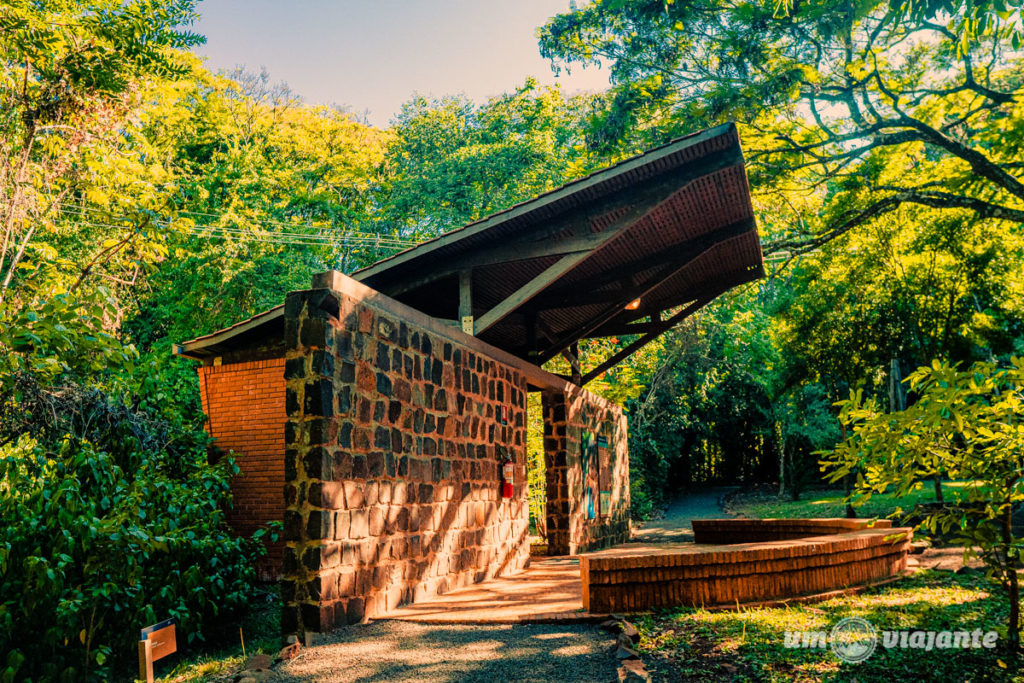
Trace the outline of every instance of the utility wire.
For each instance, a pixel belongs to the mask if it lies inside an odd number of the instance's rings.
[[[253,221],[254,225],[286,225],[293,228],[307,227],[321,234],[314,234],[278,231],[267,231],[262,234],[245,228],[198,224],[190,226],[176,225],[171,221],[154,221],[155,224],[171,229],[176,228],[194,236],[218,238],[229,238],[273,244],[292,245],[307,245],[372,246],[380,248],[395,248],[402,249],[416,245],[417,241],[358,231],[332,231],[326,226],[315,226],[289,223]],[[78,220],[72,224],[93,227],[123,229],[130,226],[92,220]],[[65,207],[61,209],[61,213],[81,218],[88,213],[103,213],[96,210]],[[216,217],[212,214],[202,214],[211,217]]]
[[[270,225],[294,228],[304,228],[319,231],[331,228],[329,226],[315,225],[300,223],[263,220],[249,220],[243,218],[227,218],[230,222],[237,223],[250,222],[259,226]],[[67,213],[74,213],[89,212],[107,216],[105,212],[89,207],[62,207],[61,211]],[[200,216],[224,220],[226,216],[208,213],[181,211],[178,215],[187,216]],[[345,231],[345,234],[378,237],[379,233],[370,233],[355,231]],[[293,236],[311,236],[306,233],[293,233],[282,231],[273,231],[273,234]],[[412,241],[399,237],[389,237],[388,239],[410,243]],[[222,226],[213,226],[217,227],[225,227],[225,229],[239,229]]]

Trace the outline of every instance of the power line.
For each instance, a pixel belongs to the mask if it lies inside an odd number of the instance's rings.
[[[260,226],[270,225],[287,227],[295,229],[305,228],[310,230],[321,231],[331,228],[328,226],[303,223],[286,222],[240,218],[228,218],[224,215],[197,212],[181,211],[178,215],[189,216],[200,216],[225,220],[235,223],[250,223]],[[63,207],[59,210],[66,213],[80,213],[85,212],[106,215],[106,213],[91,207]],[[380,237],[380,233],[371,233],[356,231],[343,231],[347,234],[362,236]],[[311,236],[306,233],[300,233],[280,231],[273,231],[274,234],[293,236]],[[415,243],[415,241],[399,237],[388,237],[384,239],[390,239],[407,243]],[[223,226],[209,226],[213,227],[222,227],[226,229],[240,229]]]
[[[153,222],[170,230],[176,229],[198,237],[229,238],[267,243],[287,245],[332,245],[356,247],[361,246],[370,246],[389,249],[403,249],[416,245],[417,241],[358,231],[332,231],[324,233],[326,226],[316,226],[267,222],[267,224],[288,225],[292,227],[306,227],[321,232],[317,234],[277,231],[267,231],[262,234],[243,228],[214,225],[195,224],[186,226],[168,221],[158,221]],[[72,223],[76,225],[105,228],[124,229],[130,226],[92,220],[80,220]],[[103,213],[83,206],[79,209],[67,207],[60,209],[61,213],[81,217],[89,213]],[[262,223],[253,221],[258,226]],[[203,214],[212,217],[214,214]]]

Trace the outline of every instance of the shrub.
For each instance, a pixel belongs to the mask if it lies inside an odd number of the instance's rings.
[[[1023,568],[1024,540],[1017,531],[1012,514],[1024,501],[1024,358],[1011,358],[1007,364],[976,363],[966,370],[935,360],[930,367],[921,367],[907,378],[913,402],[906,410],[884,414],[877,402],[858,391],[841,404],[840,420],[850,429],[850,435],[832,451],[824,453],[822,464],[833,482],[855,473],[857,501],[866,502],[872,494],[893,490],[899,497],[921,487],[921,482],[941,476],[972,483],[963,489],[962,499],[957,504],[936,506],[929,510],[921,524],[933,534],[951,535],[986,564],[988,576],[1004,588],[1008,605],[1007,635],[1009,648],[1016,653],[1020,645],[1020,573]]]
[[[245,607],[255,585],[254,561],[264,551],[258,539],[235,539],[225,525],[224,510],[230,502],[229,479],[237,470],[229,457],[212,466],[207,460],[208,438],[199,428],[180,425],[96,389],[73,385],[46,388],[24,373],[5,385],[0,416],[0,653],[0,680],[108,680],[118,671],[132,671],[138,628],[174,616],[186,641],[202,638],[203,629]]]

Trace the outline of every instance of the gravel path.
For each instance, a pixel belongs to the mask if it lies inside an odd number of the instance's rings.
[[[657,543],[674,542],[693,542],[693,535],[690,523],[691,519],[722,518],[731,516],[723,511],[721,503],[725,495],[736,490],[736,487],[718,487],[678,497],[669,505],[663,518],[644,523],[642,527],[633,531],[633,542]]]
[[[613,639],[593,625],[487,625],[462,625],[442,626],[393,621],[378,621],[368,625],[346,627],[333,632],[322,643],[307,649],[300,656],[277,669],[281,681],[311,683],[315,682],[414,681],[477,681],[491,683],[504,680],[527,681],[616,681],[617,664],[611,653]]]

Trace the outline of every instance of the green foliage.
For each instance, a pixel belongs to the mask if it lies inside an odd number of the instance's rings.
[[[403,232],[430,238],[444,231],[481,218],[552,189],[588,173],[594,164],[587,151],[586,119],[595,98],[584,96],[566,97],[556,88],[541,88],[531,78],[515,92],[492,99],[478,107],[463,97],[448,97],[433,101],[419,95],[405,104],[393,123],[388,150],[388,190],[385,196],[384,216]]]
[[[655,679],[705,681],[744,680],[772,682],[811,681],[878,683],[919,680],[959,683],[963,681],[1020,681],[1020,671],[1002,650],[982,648],[960,651],[878,647],[867,661],[856,663],[841,662],[830,649],[788,648],[783,644],[786,631],[829,631],[841,618],[856,617],[866,619],[878,630],[959,630],[979,628],[986,631],[1005,618],[1005,604],[990,592],[982,578],[942,571],[923,571],[901,581],[855,595],[841,596],[813,604],[792,604],[784,608],[758,607],[716,611],[686,608],[636,616],[636,624],[642,636],[638,647]]]
[[[546,522],[547,489],[546,466],[543,438],[543,418],[540,392],[531,392],[527,398],[527,474],[529,513],[534,532],[539,536],[546,539],[547,535]]]
[[[649,376],[647,392],[629,401],[631,478],[638,514],[647,505],[658,507],[677,491],[712,484],[763,481],[775,471],[775,438],[771,405],[771,383],[779,364],[778,354],[761,332],[769,321],[752,291],[714,304],[691,322],[665,335],[661,352],[654,360],[657,368]]]
[[[985,561],[990,576],[1006,588],[1010,603],[1009,641],[1015,649],[1019,644],[1020,600],[1018,582],[1024,540],[1015,529],[1012,515],[1024,499],[1024,359],[1014,358],[1005,367],[992,363],[977,363],[964,371],[938,361],[916,371],[906,379],[916,399],[907,410],[884,414],[875,402],[854,391],[842,404],[840,419],[853,432],[821,462],[833,481],[855,472],[857,479],[855,492],[860,500],[869,500],[873,493],[891,490],[899,497],[920,486],[920,480],[944,474],[955,480],[971,480],[975,485],[965,489],[960,504],[932,510],[923,523],[932,531],[954,532],[961,542]]]
[[[1024,187],[1017,162],[1023,132],[1019,59],[1020,3],[846,2],[801,3],[645,0],[638,2],[594,2],[552,18],[539,32],[541,51],[558,68],[574,64],[606,64],[616,87],[603,120],[612,124],[608,144],[637,149],[713,123],[739,119],[754,191],[772,197],[769,240],[772,252],[806,253],[903,205],[925,206],[960,220],[979,218],[999,230],[1009,230],[1024,217]]]
[[[167,256],[152,270],[144,289],[133,291],[125,327],[144,348],[181,341],[228,325],[278,304],[287,291],[308,287],[311,272],[333,268],[351,271],[393,251],[377,249],[364,239],[351,244],[344,236],[352,232],[393,236],[372,222],[385,136],[339,109],[303,106],[286,86],[272,83],[266,73],[235,72],[231,77],[215,77],[197,68],[194,79],[154,85],[148,89],[138,129],[172,170],[177,188],[174,227],[167,241]]]
[[[202,38],[180,28],[194,20],[194,0],[64,0],[42,4],[16,0],[0,7],[0,203],[0,302],[11,299],[9,291],[31,281],[34,291],[14,297],[16,303],[77,289],[97,270],[116,276],[161,257],[154,215],[167,205],[169,189],[164,171],[126,125],[140,85],[146,79],[182,78],[191,65],[181,51],[202,42]],[[68,205],[73,198],[99,205],[103,217],[116,213],[123,233],[117,236],[87,229],[66,240]]]
[[[176,618],[186,643],[200,637],[211,624],[245,608],[255,580],[253,562],[264,551],[258,539],[236,539],[224,522],[225,507],[230,501],[230,477],[238,470],[228,458],[213,466],[207,462],[207,437],[200,429],[173,422],[132,406],[113,394],[72,384],[44,386],[25,374],[17,375],[0,397],[5,410],[0,425],[0,569],[0,650],[9,653],[5,680],[106,680],[133,664],[131,655],[138,628],[168,617]]]
[[[799,501],[780,498],[776,493],[765,490],[740,493],[729,497],[728,512],[752,519],[791,518],[827,518],[844,517],[847,499],[843,492],[832,489],[813,489],[803,491]],[[922,486],[900,497],[892,493],[876,493],[867,500],[856,499],[857,516],[864,518],[890,518],[898,525],[918,504],[928,505],[936,500],[932,486]],[[944,498],[947,502],[961,501],[961,492],[973,486],[973,482],[947,482],[942,483]]]
[[[170,394],[176,380],[165,364],[143,358],[104,330],[107,299],[58,295],[10,317],[0,329],[4,368],[0,380],[0,651],[8,654],[0,669],[3,680],[108,680],[132,665],[131,654],[137,628],[171,616],[177,618],[188,642],[200,637],[213,623],[245,608],[255,580],[253,563],[264,551],[259,539],[236,539],[223,520],[230,502],[230,477],[238,471],[229,458],[211,466],[207,453],[209,442],[194,411],[184,410],[181,399]]]
[[[66,295],[57,295],[49,299],[38,301],[30,308],[21,310],[6,319],[0,318],[0,351],[4,352],[1,362],[0,386],[9,390],[8,383],[20,373],[27,373],[48,384],[60,378],[86,378],[121,369],[130,369],[136,354],[134,348],[123,345],[103,329],[103,317],[108,299],[101,292],[90,300]]]

